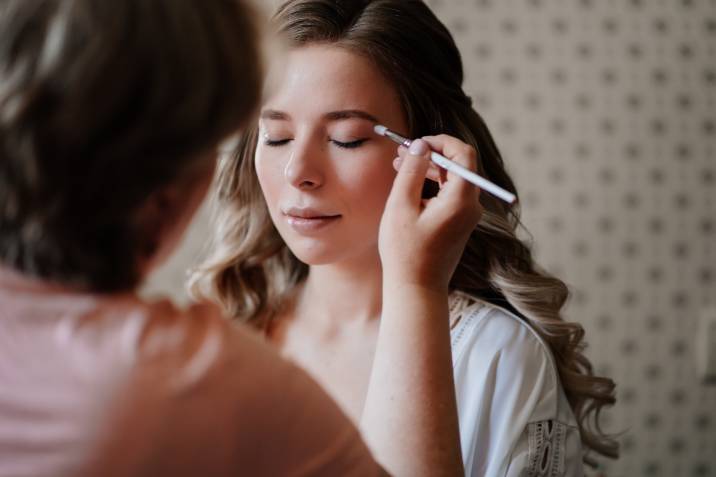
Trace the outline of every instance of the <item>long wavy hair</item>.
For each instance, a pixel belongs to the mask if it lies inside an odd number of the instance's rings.
[[[516,193],[514,184],[504,167],[503,160],[487,127],[462,89],[463,69],[459,52],[450,33],[423,2],[418,0],[291,0],[281,6],[271,21],[293,49],[310,44],[331,44],[367,58],[382,72],[398,93],[412,137],[442,133],[451,134],[480,150],[479,173],[507,190]],[[569,293],[564,282],[547,274],[535,264],[529,246],[517,238],[516,232],[520,224],[518,207],[504,203],[487,194],[481,194],[484,216],[471,235],[451,282],[451,288],[502,303],[518,312],[548,343],[557,365],[562,385],[579,424],[582,441],[587,448],[614,459],[618,454],[618,443],[603,433],[599,425],[599,415],[602,408],[615,402],[613,380],[595,376],[590,362],[584,354],[584,330],[578,323],[565,321],[560,313]],[[244,133],[234,154],[221,161],[218,172],[214,217],[215,226],[211,254],[190,279],[190,290],[195,297],[216,301],[233,317],[264,330],[293,290],[307,275],[308,267],[293,255],[274,228],[259,186],[254,166],[257,132],[256,127]],[[592,462],[585,453],[585,461]]]

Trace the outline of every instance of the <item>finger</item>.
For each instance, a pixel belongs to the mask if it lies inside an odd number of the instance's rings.
[[[445,170],[439,167],[431,162],[428,169],[426,176],[429,179],[435,182],[442,184],[445,178],[444,174]]]
[[[404,154],[388,200],[389,203],[394,203],[398,206],[410,207],[414,210],[420,210],[421,204],[421,194],[425,178],[429,165],[428,155],[430,151],[426,142],[418,139],[412,143],[408,154]]]
[[[431,162],[428,167],[426,178],[435,182],[442,183],[445,179],[445,175],[446,171],[438,166]],[[398,171],[403,162],[403,158],[399,156],[393,159],[393,166],[396,171]]]
[[[454,137],[442,134],[444,135],[428,136],[422,138],[427,142],[431,149],[441,154],[451,160],[457,162],[471,171],[476,172],[479,158],[476,149],[470,145]]]
[[[471,145],[460,139],[450,135],[444,134],[440,134],[438,135],[425,136],[421,138],[426,142],[427,142],[431,149],[439,152],[448,157],[452,157],[462,153],[467,149],[475,149]]]
[[[437,151],[450,160],[473,172],[477,171],[478,158],[476,150],[471,146],[456,138],[446,135],[441,135],[437,136],[429,136],[423,139],[430,144],[432,149]],[[457,175],[451,172],[447,172],[445,183],[442,186],[440,194],[455,200],[463,200],[467,199],[477,201],[479,197],[480,189],[472,183]]]

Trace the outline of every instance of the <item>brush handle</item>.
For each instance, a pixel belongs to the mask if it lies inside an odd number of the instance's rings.
[[[440,167],[459,176],[477,186],[482,190],[486,191],[510,204],[516,202],[516,196],[510,192],[500,187],[457,163],[450,160],[436,152],[432,151],[430,157],[433,162]]]
[[[516,200],[516,195],[500,187],[495,184],[445,157],[435,151],[431,151],[431,160],[438,166],[459,176],[477,186],[481,189],[497,197],[512,205]],[[412,140],[406,138],[382,125],[375,125],[374,130],[378,135],[386,137],[394,142],[407,148],[412,144]]]

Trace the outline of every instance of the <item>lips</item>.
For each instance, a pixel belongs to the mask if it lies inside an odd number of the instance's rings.
[[[316,232],[336,222],[341,218],[341,214],[335,214],[326,212],[312,208],[287,208],[282,211],[289,225],[296,231],[303,234],[308,234]]]

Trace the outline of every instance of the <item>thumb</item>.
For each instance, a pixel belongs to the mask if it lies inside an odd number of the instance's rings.
[[[417,139],[412,142],[407,154],[404,156],[394,182],[388,201],[402,207],[409,207],[416,210],[420,209],[422,202],[422,197],[421,197],[423,186],[430,163],[429,157],[430,151],[427,143],[421,139]]]

